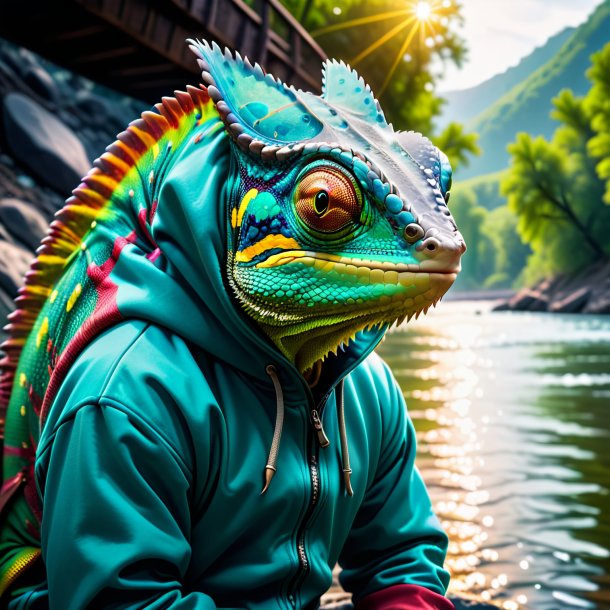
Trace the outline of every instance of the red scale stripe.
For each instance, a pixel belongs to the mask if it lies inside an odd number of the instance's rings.
[[[15,374],[28,328],[32,328],[48,295],[48,291],[63,271],[62,259],[66,259],[79,245],[82,238],[89,229],[94,214],[83,214],[83,206],[98,210],[107,205],[113,192],[112,182],[118,185],[128,171],[147,151],[151,141],[157,142],[169,129],[179,127],[181,118],[198,107],[202,109],[209,101],[207,90],[189,86],[186,93],[177,91],[174,98],[164,98],[156,107],[160,114],[146,112],[129,126],[95,163],[93,168],[76,189],[51,224],[47,235],[38,254],[57,256],[57,261],[35,259],[15,300],[18,309],[12,314],[9,338],[0,347],[6,354],[0,362],[2,373],[0,377],[0,438],[3,432],[4,417],[10,398],[10,393],[5,389],[13,386]],[[55,391],[66,365],[62,354],[52,376],[54,384],[46,394],[45,399]],[[79,331],[72,341],[87,341],[91,338]],[[116,314],[109,311],[103,314],[103,319],[112,320]],[[101,175],[111,179],[100,180]]]

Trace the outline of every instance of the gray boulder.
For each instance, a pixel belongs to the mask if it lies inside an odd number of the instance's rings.
[[[6,138],[13,156],[27,167],[35,175],[58,192],[67,196],[79,183],[82,176],[86,174],[90,166],[84,147],[74,133],[54,116],[38,104],[20,93],[9,93],[3,100],[3,118]]]
[[[509,300],[509,309],[520,311],[547,311],[549,301],[548,296],[540,292],[529,289],[524,289]]]
[[[53,103],[57,102],[59,95],[57,87],[52,77],[42,67],[30,67],[25,73],[23,79],[25,83],[29,86],[32,91],[45,100]]]
[[[8,199],[0,199],[0,223],[8,232],[15,241],[20,243],[33,252],[38,246],[41,239],[45,236],[47,229],[47,222],[41,213],[31,205],[14,198]]]
[[[21,246],[3,241],[0,241],[0,290],[3,290],[11,299],[15,297],[18,289],[23,284],[23,277],[28,270],[33,257],[32,253]]]
[[[583,310],[591,295],[591,289],[588,287],[582,287],[560,299],[554,300],[549,308],[550,311],[557,313],[577,313]]]

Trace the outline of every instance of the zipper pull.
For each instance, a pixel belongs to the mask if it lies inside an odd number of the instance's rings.
[[[312,422],[317,434],[318,441],[321,447],[326,447],[330,445],[330,442],[324,431],[319,415],[317,410],[313,409],[311,411]]]

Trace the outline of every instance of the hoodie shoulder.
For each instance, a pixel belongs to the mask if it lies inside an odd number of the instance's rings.
[[[400,388],[389,366],[376,352],[372,352],[349,376],[352,381],[357,384],[368,384],[378,397],[380,405],[395,401],[397,391],[400,392]]]
[[[72,418],[83,405],[97,405],[119,409],[150,426],[174,445],[189,445],[190,415],[199,398],[202,402],[211,402],[211,395],[203,373],[196,361],[187,342],[180,336],[162,327],[140,320],[127,320],[103,332],[85,348],[72,365],[57,394],[44,426],[43,437],[49,437],[62,424]]]

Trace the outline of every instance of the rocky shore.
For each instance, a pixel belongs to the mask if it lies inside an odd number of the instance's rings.
[[[610,314],[610,261],[603,261],[573,276],[559,275],[553,278],[543,280],[531,288],[522,289],[508,300],[495,307],[495,311],[527,311],[561,313]]]
[[[49,222],[91,165],[129,121],[146,108],[146,104],[117,94],[49,63],[29,52],[0,39],[0,328],[4,325],[5,315],[13,309],[13,300]],[[0,330],[0,342],[4,336]]]

